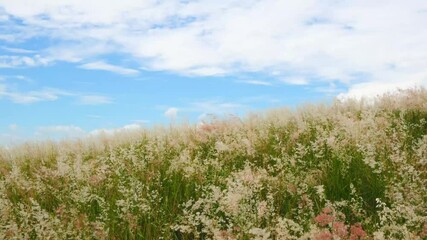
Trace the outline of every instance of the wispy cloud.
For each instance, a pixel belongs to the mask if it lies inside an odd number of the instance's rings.
[[[176,118],[178,114],[178,110],[179,112],[178,108],[172,107],[171,107],[167,109],[166,110],[164,113],[164,115],[168,118],[172,119],[176,119]]]
[[[358,83],[353,85],[349,88],[348,92],[338,94],[338,99],[345,99],[352,98],[359,99],[363,97],[374,97],[388,92],[392,92],[401,89],[407,89],[416,86],[426,86],[422,84],[426,81],[427,77],[427,71],[424,75],[409,77],[406,81],[396,82],[390,81],[392,82],[368,82]]]
[[[135,124],[141,125],[145,125],[151,122],[150,121],[150,120],[143,119],[140,119],[136,120],[131,121]]]
[[[53,101],[57,100],[60,96],[70,96],[74,94],[62,90],[50,88],[46,88],[41,90],[25,92],[19,92],[7,90],[6,86],[4,84],[2,88],[2,86],[0,86],[0,97],[4,97],[9,99],[10,100],[15,103],[22,104],[29,104],[44,101]]]
[[[245,80],[241,81],[238,82],[240,82],[253,85],[268,86],[272,86],[272,83],[270,82],[265,81],[253,80]]]
[[[96,129],[88,133],[88,136],[94,136],[102,134],[112,135],[113,134],[122,132],[127,131],[133,131],[137,130],[142,129],[142,125],[137,123],[131,123],[133,124],[128,124],[121,127],[116,128],[100,129]]]
[[[110,97],[98,95],[82,95],[84,96],[79,96],[79,103],[85,105],[96,105],[109,104],[113,102],[113,101]]]
[[[214,114],[227,113],[233,112],[235,110],[240,109],[244,107],[245,106],[239,103],[230,102],[226,102],[214,100],[209,100],[207,101],[200,101],[191,103],[192,109],[199,112]]]
[[[9,80],[19,80],[27,82],[31,82],[32,81],[31,78],[25,77],[27,76],[19,75],[0,75],[0,81]]]
[[[61,89],[51,88],[43,88],[38,90],[26,91],[18,91],[9,89],[7,84],[0,84],[0,98],[5,98],[17,104],[31,104],[39,102],[50,101],[55,101],[63,97],[68,97],[77,99],[78,103],[82,105],[98,105],[114,103],[111,97],[100,95],[90,94],[90,95],[82,93],[66,91]]]
[[[318,92],[323,93],[330,96],[334,96],[340,93],[340,92],[344,92],[344,90],[337,86],[334,82],[331,82],[324,86],[315,87],[314,90],[314,91]]]
[[[91,131],[87,131],[77,126],[73,125],[58,125],[38,127],[34,134],[35,139],[49,139],[56,140],[76,138],[82,138],[90,136],[95,136],[101,134],[113,134],[125,131],[131,131],[135,130],[142,129],[141,124],[132,123],[134,124],[128,124],[121,127],[113,128],[104,128],[96,129]]]
[[[39,56],[41,55],[29,56],[15,56],[3,55],[1,56],[0,57],[0,68],[9,68],[28,67],[43,66],[48,64],[49,62],[46,58]]]
[[[180,108],[180,111],[185,113],[194,113],[198,114],[198,120],[203,120],[212,116],[218,116],[226,114],[238,114],[242,110],[248,107],[243,104],[234,102],[230,102],[218,100],[200,100],[198,101],[194,101],[190,103],[186,106]]]
[[[226,101],[218,98],[212,99],[206,99],[194,100],[184,105],[177,107],[172,107],[168,108],[167,107],[163,114],[169,118],[176,118],[179,112],[184,116],[189,116],[185,114],[198,114],[200,119],[204,118],[208,116],[219,116],[231,114],[232,115],[238,115],[250,109],[254,103],[270,103],[276,104],[280,102],[280,100],[273,98],[269,96],[253,96],[251,97],[244,97],[237,99],[234,101]],[[159,109],[165,109],[165,106],[158,106]]]
[[[34,134],[36,138],[49,139],[54,139],[54,140],[67,138],[68,139],[73,138],[77,138],[85,136],[86,134],[85,130],[79,127],[72,125],[56,125],[54,126],[49,126],[39,127]]]
[[[200,76],[219,76],[224,75],[227,71],[220,67],[195,67],[197,68],[187,69],[183,70],[185,71],[177,70],[180,72],[184,74]]]
[[[96,62],[93,62],[80,65],[80,68],[91,70],[98,70],[107,71],[123,75],[135,75],[139,73],[139,71],[134,69],[129,68],[125,68],[123,67],[110,64],[100,61]]]
[[[308,78],[298,77],[288,77],[281,79],[281,82],[293,85],[307,85],[309,84],[309,80],[306,79]]]
[[[33,50],[24,49],[20,48],[16,48],[8,47],[3,46],[3,47],[0,48],[8,52],[20,54],[32,54],[37,52]]]
[[[143,124],[136,123],[132,123],[120,127],[114,128],[101,128],[88,131],[78,126],[74,125],[57,125],[41,126],[36,128],[32,133],[24,135],[19,130],[18,125],[14,124],[9,125],[9,133],[0,133],[0,145],[6,146],[18,144],[22,143],[26,141],[39,140],[59,140],[80,138],[84,138],[98,135],[103,134],[111,135],[117,133],[128,131],[133,131],[143,128]]]

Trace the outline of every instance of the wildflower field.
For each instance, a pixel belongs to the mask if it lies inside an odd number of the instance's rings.
[[[375,99],[336,101],[330,104],[306,105],[295,110],[281,109],[249,115],[243,119],[232,117],[224,119],[212,119],[204,124],[175,126],[120,133],[60,143],[46,142],[24,144],[13,148],[0,150],[0,239],[353,239],[427,239],[427,89],[412,89],[382,96]]]

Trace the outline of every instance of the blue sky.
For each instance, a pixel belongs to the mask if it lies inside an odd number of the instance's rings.
[[[427,2],[420,0],[398,1],[281,1],[277,0],[223,1],[204,0],[196,1],[142,1],[136,0],[106,1],[2,0],[0,4],[0,144],[18,143],[25,140],[84,136],[100,130],[131,128],[184,121],[196,122],[208,115],[237,114],[243,116],[248,112],[283,106],[293,107],[306,102],[329,101],[335,97],[342,98],[371,96],[395,89],[427,85],[427,32],[424,25],[427,21]]]

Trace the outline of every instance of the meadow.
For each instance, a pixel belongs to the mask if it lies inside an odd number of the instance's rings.
[[[111,135],[101,135],[73,141],[28,143],[10,148],[0,148],[0,239],[324,239],[427,239],[427,89],[417,88],[365,100],[336,100],[331,103],[306,105],[293,110],[285,108],[250,114],[243,118],[233,117],[213,118],[201,124],[185,124],[134,131],[124,131]]]

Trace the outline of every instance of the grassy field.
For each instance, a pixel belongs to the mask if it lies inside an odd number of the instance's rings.
[[[215,119],[200,125],[184,125],[133,132],[122,132],[112,136],[100,136],[72,142],[50,143],[33,143],[0,150],[0,239],[353,239],[427,239],[427,90],[414,89],[391,94],[367,101],[336,101],[328,105],[308,105],[294,110],[280,109],[239,118]]]

